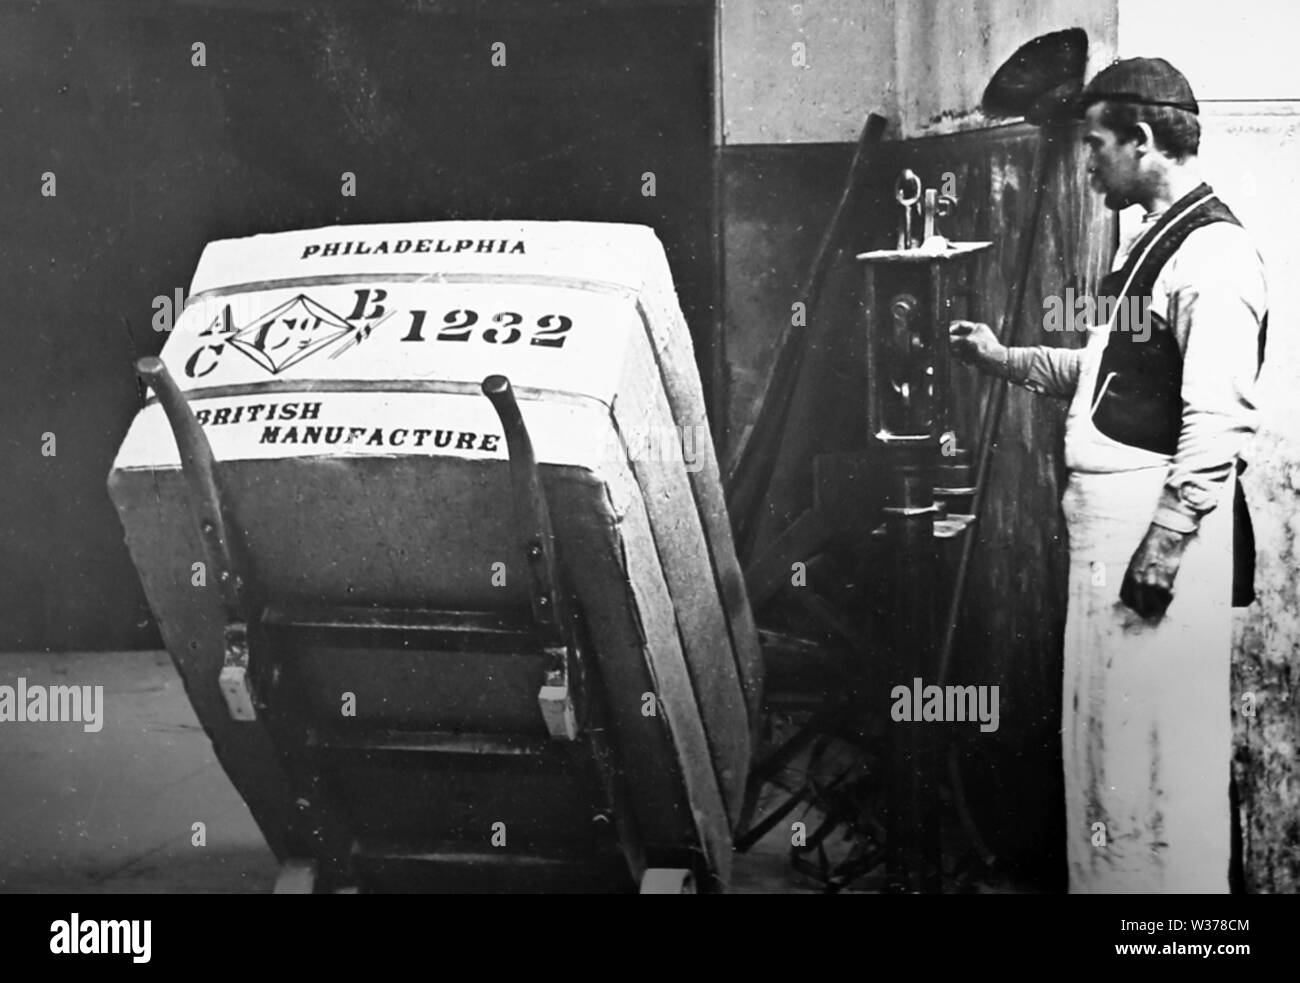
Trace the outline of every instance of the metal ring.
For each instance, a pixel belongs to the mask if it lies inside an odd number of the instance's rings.
[[[923,185],[918,175],[910,169],[904,169],[897,180],[895,186],[895,198],[898,203],[906,207],[917,203],[921,198],[923,191]],[[909,196],[905,193],[905,189],[909,183],[914,186],[915,192]]]

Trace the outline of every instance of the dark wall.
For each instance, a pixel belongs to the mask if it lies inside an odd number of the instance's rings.
[[[132,359],[159,351],[164,337],[152,330],[153,298],[187,285],[202,246],[212,239],[326,224],[462,218],[515,218],[624,221],[651,225],[665,242],[707,384],[713,333],[712,4],[339,2],[124,2],[7,4],[0,11],[0,278],[5,290],[0,312],[0,463],[0,649],[114,648],[157,644],[157,636],[104,488],[112,458],[137,405]],[[340,195],[344,171],[356,174],[356,197]],[[191,65],[192,43],[206,45],[206,68]],[[56,197],[39,193],[46,170],[56,174]],[[506,67],[491,65],[492,44],[506,44]],[[645,171],[655,172],[656,197],[641,195]],[[44,433],[56,434],[56,456],[41,456]]]
[[[731,145],[720,151],[720,205],[723,227],[722,274],[728,376],[726,410],[728,449],[734,451],[758,413],[782,330],[791,324],[793,302],[809,300],[802,293],[813,256],[842,191],[854,148],[849,144]],[[853,306],[857,279],[854,264],[846,260],[833,265],[823,292],[822,316],[811,319],[810,375],[834,390],[819,389],[816,399],[826,405],[834,405],[852,397],[865,383],[865,372],[856,356]],[[863,238],[865,214],[854,218],[846,249]],[[841,437],[855,443],[866,434],[850,431]],[[834,362],[828,374],[822,372],[822,357]]]

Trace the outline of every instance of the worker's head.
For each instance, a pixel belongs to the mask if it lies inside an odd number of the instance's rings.
[[[1149,198],[1150,192],[1170,167],[1179,166],[1197,155],[1200,140],[1199,107],[1189,84],[1180,72],[1163,59],[1135,58],[1116,62],[1099,73],[1083,90],[1078,105],[1084,121],[1083,138],[1088,148],[1087,169],[1094,189],[1104,194],[1107,206],[1117,210]]]

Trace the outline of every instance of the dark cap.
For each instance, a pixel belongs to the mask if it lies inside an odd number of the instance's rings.
[[[1081,115],[1091,104],[1102,101],[1173,107],[1194,114],[1199,114],[1199,107],[1187,79],[1166,60],[1158,58],[1131,58],[1117,61],[1101,71],[1089,82],[1079,97],[1078,110]]]

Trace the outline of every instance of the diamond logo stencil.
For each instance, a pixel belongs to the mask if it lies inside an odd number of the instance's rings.
[[[235,330],[228,343],[272,374],[279,374],[309,357],[346,339],[358,330],[346,320],[305,295],[300,294]]]

